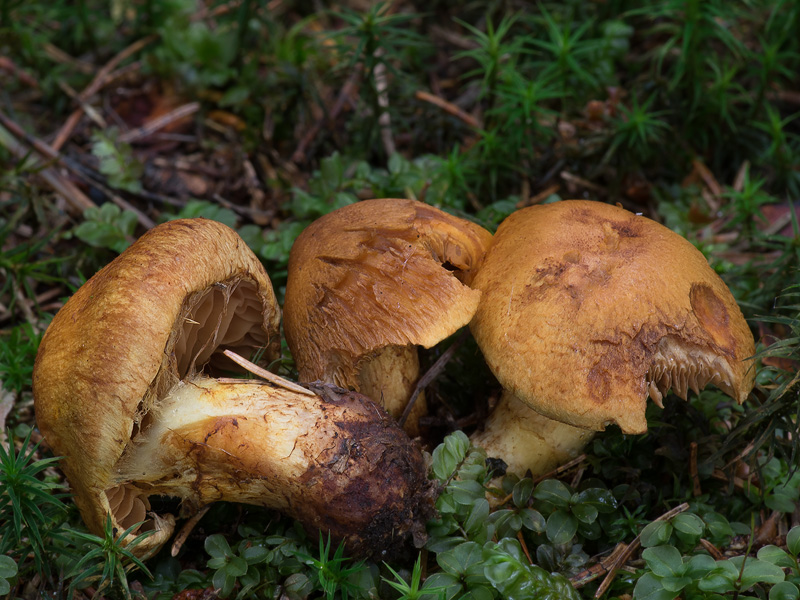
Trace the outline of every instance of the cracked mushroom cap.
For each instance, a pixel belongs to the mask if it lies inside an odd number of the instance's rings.
[[[213,373],[219,367],[227,369],[230,363],[216,352],[223,347],[249,358],[266,347],[263,360],[270,360],[278,354],[280,312],[266,271],[236,232],[226,226],[203,218],[171,221],[152,229],[82,286],[56,315],[42,339],[34,368],[33,383],[37,424],[55,454],[63,456],[61,465],[70,482],[79,509],[91,532],[101,532],[108,512],[115,526],[125,528],[144,519],[149,507],[146,497],[114,484],[112,472],[133,436],[144,426],[147,413],[178,381],[204,369]],[[175,520],[156,517],[147,527],[157,530],[138,549],[157,548],[171,533]]]
[[[485,261],[472,284],[484,294],[470,327],[489,365],[504,388],[547,417],[581,428],[600,430],[615,422],[626,434],[646,432],[645,408],[648,394],[658,405],[670,389],[685,399],[689,389],[696,391],[711,383],[742,404],[754,385],[755,369],[749,358],[755,353],[753,337],[729,289],[690,242],[656,222],[623,209],[598,202],[573,200],[522,209],[512,214],[500,225]]]
[[[468,323],[477,307],[481,293],[468,286],[491,240],[491,234],[480,226],[420,202],[406,199],[377,199],[359,202],[334,211],[312,223],[296,240],[291,251],[284,314],[284,330],[302,380],[320,380],[359,390],[358,375],[360,368],[384,349],[417,346],[432,347]]]

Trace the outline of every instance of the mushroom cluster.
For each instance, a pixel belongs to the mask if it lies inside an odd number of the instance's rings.
[[[205,219],[176,220],[154,228],[82,286],[57,314],[42,340],[33,375],[38,426],[61,461],[84,519],[92,531],[100,532],[108,515],[116,529],[152,530],[137,552],[154,553],[174,531],[175,516],[152,511],[150,496],[179,497],[182,517],[220,499],[272,507],[347,542],[349,551],[360,555],[385,554],[401,538],[421,543],[433,493],[421,452],[392,418],[402,415],[419,379],[418,346],[431,347],[468,324],[504,394],[485,425],[471,440],[507,463],[511,472],[542,474],[579,453],[594,432],[616,423],[625,433],[644,433],[647,397],[659,405],[670,390],[683,397],[712,383],[741,404],[754,386],[754,339],[728,288],[689,242],[656,222],[607,204],[576,200],[522,209],[507,217],[494,236],[473,223],[413,200],[379,199],[349,205],[315,221],[298,238],[291,250],[284,316],[285,333],[302,381],[316,383],[275,387],[262,381],[226,378],[237,368],[230,355],[268,362],[278,357],[280,312],[265,269],[232,229]],[[420,397],[405,430],[415,436],[425,402]]]
[[[472,442],[485,447],[490,456],[503,457],[512,472],[542,474],[577,455],[594,433],[613,423],[625,433],[637,434],[647,431],[645,412],[648,395],[659,406],[670,389],[681,398],[711,383],[742,404],[753,387],[755,371],[749,359],[755,353],[753,336],[729,289],[693,245],[661,224],[618,207],[597,202],[572,200],[522,209],[512,214],[499,227],[485,260],[472,285],[483,293],[471,329],[489,366],[505,390],[483,431],[473,436]]]
[[[108,516],[117,532],[137,525],[136,532],[153,531],[136,549],[141,554],[152,554],[168,540],[175,526],[175,516],[153,512],[148,498],[155,496],[179,497],[184,516],[216,500],[238,501],[277,509],[302,521],[309,530],[329,532],[334,540],[346,540],[350,552],[368,556],[399,548],[405,538],[420,542],[430,510],[430,490],[423,458],[406,434],[367,397],[328,386],[315,388],[316,394],[298,386],[274,387],[263,382],[223,377],[238,368],[222,351],[268,362],[278,356],[280,311],[264,268],[235,232],[222,224],[202,219],[172,221],[154,228],[84,284],[55,316],[40,345],[33,376],[36,417],[41,432],[61,461],[83,518],[90,530],[100,534]]]

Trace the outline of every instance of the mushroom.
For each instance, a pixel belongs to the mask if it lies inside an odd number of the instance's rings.
[[[43,435],[61,461],[83,519],[90,530],[101,535],[108,514],[117,532],[139,524],[134,532],[153,531],[135,551],[147,556],[165,544],[175,527],[174,515],[153,513],[148,497],[156,495],[180,498],[184,516],[217,499],[272,507],[302,521],[307,529],[329,531],[336,540],[347,539],[348,551],[363,554],[382,551],[400,539],[421,534],[428,509],[426,473],[421,454],[399,427],[373,403],[363,396],[320,387],[320,397],[296,385],[284,390],[252,380],[213,379],[237,368],[222,352],[224,348],[248,358],[276,359],[280,312],[265,269],[233,229],[205,218],[170,221],[151,230],[83,285],[56,315],[41,341],[33,376],[36,418]]]
[[[374,199],[346,206],[318,219],[302,232],[291,249],[284,312],[284,331],[302,381],[327,381],[363,393],[379,402],[396,418],[402,414],[420,376],[417,346],[430,348],[470,322],[481,293],[467,287],[491,240],[491,234],[479,226],[418,201],[399,199]],[[423,397],[419,397],[406,424],[407,432],[416,436],[418,415],[424,414]]]
[[[473,444],[488,446],[489,456],[501,455],[512,472],[542,474],[579,453],[594,432],[616,423],[624,433],[637,434],[647,431],[645,411],[648,396],[659,406],[670,389],[682,399],[711,383],[742,404],[754,385],[754,368],[748,359],[754,354],[754,339],[729,289],[692,244],[662,225],[617,207],[597,202],[573,200],[527,208],[515,212],[502,223],[473,286],[483,294],[470,328],[490,367],[505,391],[482,432],[472,436]]]

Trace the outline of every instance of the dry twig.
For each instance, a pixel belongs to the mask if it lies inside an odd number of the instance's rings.
[[[403,427],[414,406],[416,401],[420,394],[443,370],[455,352],[465,341],[469,333],[468,329],[465,329],[457,339],[442,354],[423,376],[419,379],[415,388],[401,416],[398,421],[400,427]]]
[[[615,561],[609,565],[606,577],[596,591],[595,598],[600,598],[607,590],[610,586],[619,570],[627,561],[636,549],[640,548],[641,542],[641,533],[624,549],[625,550],[620,552]],[[683,503],[654,520],[656,521],[666,521],[690,508],[688,503]]]
[[[54,191],[64,197],[68,204],[74,209],[80,212],[96,205],[84,193],[52,167],[43,167],[42,162],[34,158],[28,158],[28,166],[37,168],[37,175],[43,179]],[[4,147],[19,160],[23,160],[29,157],[30,151],[18,141],[10,131],[0,124],[0,146]],[[0,110],[0,122],[6,123],[5,115]]]
[[[434,105],[462,121],[471,127],[478,129],[482,128],[482,123],[477,119],[452,103],[426,91],[419,90],[414,93],[416,98]]]
[[[251,373],[266,380],[275,385],[307,396],[317,396],[313,392],[297,384],[270,372],[258,366],[230,350],[226,350],[222,353]]]
[[[140,127],[130,130],[119,136],[120,142],[131,142],[149,136],[172,123],[189,116],[199,111],[200,107],[199,102],[190,102],[174,109],[163,115],[149,121]]]
[[[113,70],[122,62],[158,38],[157,34],[152,34],[135,42],[120,52],[101,68],[87,87],[78,97],[83,101],[87,101],[106,85]],[[51,147],[56,151],[60,150],[69,138],[84,112],[79,106],[68,118],[57,133]]]

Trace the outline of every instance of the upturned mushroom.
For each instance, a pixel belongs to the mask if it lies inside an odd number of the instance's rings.
[[[430,348],[469,323],[477,307],[480,293],[468,287],[491,239],[491,234],[477,225],[420,202],[401,199],[376,199],[345,206],[313,222],[296,240],[291,251],[284,314],[284,330],[302,381],[325,381],[361,392],[379,402],[394,416],[399,418],[414,390],[419,374],[418,346]],[[417,435],[417,417],[424,412],[423,397],[419,397],[405,426],[411,435]]]
[[[60,461],[88,529],[99,534],[109,514],[116,532],[141,523],[135,532],[153,531],[135,551],[148,555],[163,545],[174,530],[175,516],[151,511],[150,496],[179,497],[184,516],[218,499],[275,508],[302,521],[315,535],[318,528],[347,543],[348,551],[366,555],[398,547],[397,540],[423,533],[429,505],[425,467],[420,453],[405,434],[376,405],[363,396],[320,387],[320,396],[293,385],[288,390],[249,380],[213,379],[237,368],[222,350],[269,361],[277,357],[280,313],[266,271],[238,235],[224,225],[204,219],[170,221],[153,229],[85,283],[56,315],[43,337],[32,376],[38,427]]]
[[[578,454],[594,432],[616,423],[624,433],[637,434],[647,431],[645,412],[648,395],[658,406],[670,390],[682,398],[712,383],[740,404],[745,401],[754,384],[755,369],[749,359],[754,353],[754,339],[731,293],[700,252],[684,238],[652,220],[604,203],[574,200],[527,208],[513,213],[500,226],[473,286],[484,294],[470,327],[489,365],[505,391],[483,430],[472,437],[473,443],[487,447],[488,455],[503,457],[512,472],[542,474]]]

